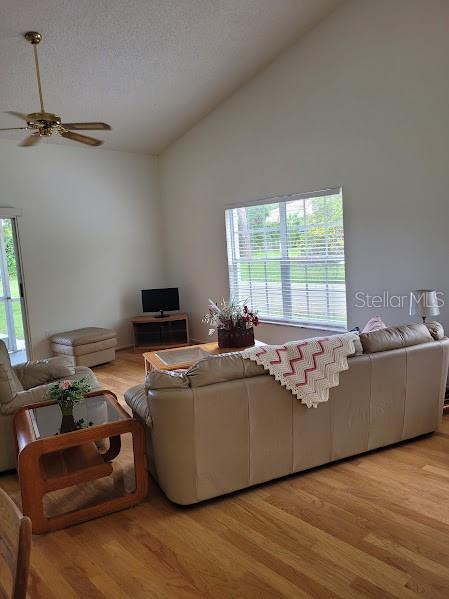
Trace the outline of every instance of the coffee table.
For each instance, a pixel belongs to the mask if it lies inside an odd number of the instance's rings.
[[[103,390],[86,394],[86,399],[74,407],[73,417],[63,417],[57,402],[50,401],[23,407],[15,414],[14,423],[16,432],[18,459],[18,470],[22,499],[22,512],[32,519],[33,533],[42,533],[60,529],[129,507],[144,499],[148,490],[148,474],[146,468],[145,438],[142,424],[130,416],[120,405],[112,392]],[[121,434],[131,433],[133,442],[135,488],[132,492],[106,499],[100,503],[47,518],[44,510],[43,499],[46,493],[110,476],[113,472],[112,462],[121,451]],[[109,448],[102,453],[98,448],[98,442],[109,438]]]
[[[190,367],[199,360],[210,355],[217,355],[227,353],[239,352],[247,348],[219,348],[217,342],[193,345],[187,347],[166,349],[143,353],[146,374],[151,370],[155,369],[160,370],[172,370],[185,369]],[[254,345],[258,346],[265,345],[261,342],[256,340]]]

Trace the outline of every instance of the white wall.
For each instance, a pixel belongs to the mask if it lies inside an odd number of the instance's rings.
[[[205,338],[205,327],[199,322],[209,296],[219,298],[228,294],[224,215],[224,206],[276,194],[300,192],[342,185],[344,194],[349,326],[363,324],[370,316],[380,313],[389,324],[410,320],[406,309],[362,309],[355,307],[354,292],[408,294],[411,289],[430,287],[449,293],[449,37],[447,33],[449,2],[440,0],[355,0],[344,3],[325,21],[172,146],[160,157],[166,231],[165,242],[171,284],[180,286],[185,308],[193,314],[193,336]],[[311,334],[307,330],[267,326],[258,331],[258,337],[267,341],[281,341]],[[441,315],[442,322],[449,328],[448,308]]]
[[[1,140],[0,145],[0,205],[20,207],[24,214],[18,219],[34,358],[49,355],[48,334],[83,326],[102,326],[116,328],[120,345],[132,343],[132,330],[128,319],[141,312],[140,292],[142,288],[164,285],[160,227],[160,207],[156,159],[147,156],[73,146],[42,144],[29,149],[17,148],[17,141]]]

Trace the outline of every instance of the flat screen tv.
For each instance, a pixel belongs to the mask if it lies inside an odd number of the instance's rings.
[[[165,288],[163,289],[154,289],[142,290],[142,304],[144,312],[159,312],[159,317],[164,317],[164,311],[174,311],[179,310],[179,297],[178,288]]]

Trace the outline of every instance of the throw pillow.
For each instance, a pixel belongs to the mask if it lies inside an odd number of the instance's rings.
[[[380,330],[387,328],[386,324],[383,322],[380,316],[377,316],[370,319],[362,330],[362,333],[368,333]]]

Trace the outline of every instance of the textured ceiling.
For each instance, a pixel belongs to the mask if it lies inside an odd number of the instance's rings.
[[[45,37],[39,48],[46,110],[62,115],[65,122],[102,120],[112,124],[113,131],[97,135],[105,140],[105,148],[156,154],[195,124],[203,116],[331,11],[341,0],[0,0],[0,128],[19,125],[15,118],[2,112],[9,110],[28,113],[38,109],[32,50],[20,35],[29,29],[40,31]],[[17,133],[1,133],[1,137],[19,139]],[[73,142],[58,138],[58,143],[69,144]]]

